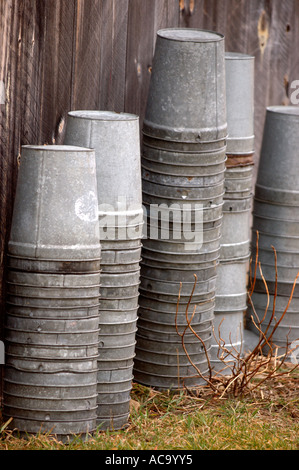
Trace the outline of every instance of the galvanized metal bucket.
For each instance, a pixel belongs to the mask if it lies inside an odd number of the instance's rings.
[[[242,310],[231,312],[223,311],[215,311],[214,328],[213,327],[214,333],[212,341],[213,348],[219,343],[215,342],[214,336],[225,346],[229,347],[233,345],[237,350],[237,345],[240,345],[239,353],[241,353],[241,347],[244,339],[243,335],[244,327],[244,311]]]
[[[178,335],[175,337],[171,337],[164,341],[165,340],[158,337],[152,337],[142,336],[141,333],[138,333],[137,340],[137,344],[136,348],[140,348],[144,350],[163,353],[167,356],[169,353],[173,354],[175,353],[181,355],[185,355],[185,349],[183,348],[181,339]],[[185,344],[186,349],[189,354],[198,354],[204,352],[203,344],[202,341],[204,341],[206,345],[206,349],[208,350],[210,346],[212,337],[212,328],[208,325],[205,332],[201,333],[202,342],[194,335],[193,341],[191,337]],[[136,353],[135,364],[138,357]]]
[[[244,351],[244,311],[242,310],[238,312],[225,312],[215,311],[214,328],[211,348],[210,352],[211,366],[213,367],[214,373],[216,372],[227,375],[229,374],[228,368],[233,366],[238,362],[238,358],[241,358]],[[228,351],[232,352],[230,355]]]
[[[167,152],[195,154],[205,154],[209,152],[223,151],[223,148],[226,147],[226,139],[221,138],[210,142],[200,142],[182,141],[176,141],[169,139],[165,140],[158,137],[152,137],[147,131],[147,129],[143,129],[143,144],[154,149],[160,150],[164,150]]]
[[[189,224],[182,224],[174,225],[153,219],[149,221],[147,226],[148,240],[144,242],[146,248],[151,247],[155,244],[157,247],[157,243],[169,242],[172,246],[172,250],[173,252],[186,250],[186,251],[196,252],[200,248],[203,253],[208,251],[210,252],[214,249],[220,248],[217,242],[221,236],[221,225],[216,225],[211,228],[206,229],[204,224],[200,222],[193,227]],[[179,247],[174,247],[176,243]],[[150,243],[149,240],[154,242]]]
[[[147,180],[143,179],[143,193],[148,195],[152,195],[153,197],[158,196],[162,199],[165,199],[170,201],[183,199],[181,200],[187,201],[191,200],[194,201],[198,201],[217,198],[223,195],[224,189],[224,173],[220,179],[221,181],[212,186],[211,177],[207,185],[198,186],[192,185],[193,186],[184,187],[181,185],[178,187],[176,186],[177,182],[173,183],[170,185],[154,183]]]
[[[205,254],[212,259],[215,259],[214,252],[220,249],[221,232],[219,227],[197,233],[201,236],[196,237],[197,232],[193,232],[193,239],[191,238],[183,237],[184,232],[177,232],[171,233],[169,230],[169,239],[153,238],[149,238],[144,241],[144,249],[151,251],[151,256],[156,251],[163,253],[176,254],[178,259],[180,259],[179,254],[184,254],[187,256],[191,254],[204,255]],[[197,260],[205,261],[204,257],[200,258]],[[186,232],[186,234],[191,233],[192,235],[192,232]],[[155,225],[153,225],[154,229]]]
[[[9,269],[16,270],[24,272],[57,274],[55,273],[70,274],[79,274],[96,273],[100,271],[101,261],[101,248],[99,248],[98,257],[94,259],[60,260],[54,260],[15,256],[8,254],[7,257],[7,265]]]
[[[159,278],[153,278],[149,277],[141,276],[141,288],[148,291],[151,295],[160,294],[171,295],[173,296],[178,295],[180,288],[180,282],[160,280]],[[198,298],[199,301],[201,295],[209,294],[215,291],[217,277],[215,276],[214,278],[210,278],[205,281],[199,281],[196,285],[194,291],[194,298]],[[195,282],[183,282],[181,289],[181,296],[183,297],[190,296],[194,283]]]
[[[179,150],[175,148],[165,148],[166,142],[160,142],[156,139],[152,139],[148,143],[148,137],[144,135],[142,143],[142,160],[147,168],[149,165],[151,170],[163,174],[169,174],[185,175],[189,172],[194,172],[194,175],[199,176],[201,175],[206,176],[217,173],[218,171],[222,169],[227,159],[226,154],[226,145],[219,149],[216,144],[209,150],[204,151],[199,148],[194,150],[185,144],[185,149]],[[162,144],[160,148],[160,143]]]
[[[37,297],[30,296],[26,296],[21,294],[15,295],[7,292],[7,302],[15,306],[35,308],[39,308],[43,309],[49,308],[54,309],[57,313],[57,309],[61,309],[65,310],[81,308],[90,308],[94,306],[99,303],[99,295],[87,296],[87,294],[84,298],[79,296],[74,298],[68,297],[63,298],[55,297],[51,298],[50,296],[46,297],[36,296]]]
[[[219,258],[219,249],[218,247],[210,252],[202,253],[197,253],[186,251],[182,252],[160,251],[157,249],[148,249],[144,247],[143,250],[144,255],[144,259],[151,259],[153,262],[160,261],[162,264],[165,260],[165,266],[170,266],[174,264],[179,264],[183,267],[184,266],[190,265],[191,267],[199,265],[202,263],[217,262]]]
[[[266,282],[268,281],[272,281],[272,283],[275,279],[276,273],[276,269],[277,267],[277,274],[279,282],[286,282],[291,284],[294,282],[299,271],[299,266],[291,267],[287,265],[280,265],[279,263],[276,268],[274,262],[270,264],[263,262],[261,266],[263,274],[266,280]]]
[[[137,347],[137,354],[140,359],[140,361],[149,362],[153,364],[160,365],[165,367],[170,366],[170,368],[175,369],[175,374],[180,367],[186,367],[190,366],[190,361],[185,352],[181,354],[176,353],[178,352],[163,354],[163,352],[146,350]],[[190,356],[191,361],[195,364],[201,362],[205,358],[204,351],[196,353]]]
[[[109,358],[105,360],[102,357],[102,359],[98,361],[98,369],[99,371],[104,370],[102,371],[111,370],[117,370],[125,368],[133,367],[134,357],[135,359],[135,353],[132,355],[128,355],[126,358],[125,356],[120,359],[111,359]],[[127,348],[123,347],[123,352]]]
[[[137,298],[139,289],[140,282],[133,285],[125,286],[118,286],[117,289],[117,294],[116,292],[116,288],[113,286],[101,286],[101,294],[103,301],[100,301],[100,306],[104,306],[104,308],[107,308],[107,300],[124,300],[133,298]]]
[[[183,185],[192,185],[192,182],[195,182],[199,185],[209,184],[209,180],[216,183],[222,180],[222,173],[226,171],[226,164],[225,166],[226,159],[225,154],[223,151],[221,162],[200,163],[200,159],[195,160],[194,164],[188,162],[180,162],[175,160],[177,154],[169,155],[169,163],[161,163],[160,161],[152,160],[143,154],[142,161],[142,175],[144,179],[148,178],[155,179],[158,183],[166,184],[169,180],[172,184],[176,178]]]
[[[241,201],[237,200],[227,200],[224,202],[222,228],[221,226],[222,233],[220,253],[220,260],[229,259],[234,259],[248,256],[250,252],[250,241],[251,235],[250,231],[251,209],[251,198],[249,198]]]
[[[210,327],[211,323],[214,319],[214,315],[211,315],[210,319],[203,322],[196,323],[193,318],[191,325],[192,329],[188,327],[188,324],[186,320],[179,324],[180,323],[175,324],[175,320],[173,318],[173,323],[168,325],[160,322],[142,318],[139,318],[138,323],[138,331],[142,337],[150,339],[157,341],[161,338],[164,341],[170,340],[174,340],[178,339],[178,333],[184,334],[184,338],[186,342],[190,342],[190,338],[194,342],[195,337],[194,332],[200,336],[207,331]]]
[[[12,314],[21,315],[25,317],[36,318],[54,319],[54,320],[58,319],[66,320],[70,319],[75,321],[78,319],[93,317],[98,315],[99,307],[99,301],[92,306],[88,307],[83,307],[57,308],[52,308],[48,307],[40,308],[35,306],[14,304],[10,302],[6,302],[6,309],[7,313]]]
[[[244,194],[250,197],[252,193],[252,186],[253,180],[252,175],[245,177],[240,177],[240,178],[233,176],[232,178],[230,174],[227,169],[225,176],[225,198],[230,199],[232,194],[234,198],[238,198],[238,194],[243,200]]]
[[[8,420],[13,413],[14,417],[14,429],[19,430],[21,436],[28,436],[28,434],[50,433],[55,435],[62,441],[66,443],[73,439],[74,435],[78,436],[79,435],[87,436],[96,431],[96,418],[94,418],[94,410],[86,414],[85,418],[78,419],[75,415],[68,413],[64,415],[60,414],[60,421],[51,419],[51,412],[48,411],[37,419],[33,420],[17,416],[18,409],[10,409],[8,413],[2,415]],[[32,414],[36,415],[36,412],[29,410]],[[88,417],[92,415],[92,419]]]
[[[226,139],[227,133],[225,87],[225,80],[224,37],[216,33],[186,28],[171,28],[158,31],[149,93],[143,130],[145,134],[156,138],[178,142],[202,143]],[[182,87],[182,75],[189,78]]]
[[[126,250],[102,250],[102,261],[101,266],[116,266],[129,265],[139,263],[141,256],[141,247],[131,250],[130,249]]]
[[[76,319],[72,318],[68,319],[54,318],[47,318],[37,317],[33,318],[29,316],[17,314],[6,313],[6,325],[10,328],[41,333],[41,334],[55,331],[59,334],[67,333],[68,334],[83,331],[87,331],[98,330],[99,320],[99,316],[98,314],[92,317]]]
[[[150,169],[142,163],[142,177],[143,181],[165,186],[185,188],[198,188],[199,190],[204,187],[214,186],[218,184],[223,184],[225,170],[225,164],[216,166],[220,168],[214,169],[215,173],[211,173],[208,175],[202,175],[202,173],[198,176],[191,176],[187,168],[183,167],[178,167],[182,172],[181,174],[177,175],[175,171],[171,171],[171,168],[167,173],[163,173],[163,169],[160,171],[152,171],[152,170],[151,165],[148,165],[151,169]]]
[[[99,395],[101,394],[105,395],[110,394],[117,394],[131,389],[132,385],[133,376],[131,367],[125,369],[125,374],[118,380],[114,378],[111,382],[111,377],[105,378],[105,380],[99,380],[97,386],[97,391]]]
[[[247,275],[249,268],[248,262],[250,261],[248,255],[245,259],[227,260],[223,260],[219,263],[217,281],[216,296],[242,294],[246,290],[247,282]]]
[[[7,275],[7,279],[8,283],[26,287],[32,287],[60,289],[62,290],[65,288],[69,289],[82,288],[87,288],[89,289],[93,286],[99,286],[100,282],[100,271],[92,274],[88,273],[78,275],[70,274],[49,274],[34,272],[36,273],[18,271],[8,270]]]
[[[252,301],[255,307],[256,307],[260,310],[266,310],[268,299],[267,295],[263,293],[259,293],[254,291],[252,295]],[[277,295],[275,301],[275,309],[278,313],[277,318],[280,318],[280,313],[284,312],[287,306],[289,299],[284,296]],[[290,315],[295,314],[299,311],[299,301],[297,298],[293,298],[291,303],[287,311]],[[268,310],[272,312],[273,308],[273,304],[274,296],[270,294],[269,301],[269,305]]]
[[[141,274],[147,276],[151,278],[157,279],[173,282],[171,281],[186,282],[194,282],[194,275],[198,276],[197,277],[198,281],[205,281],[211,278],[216,277],[217,273],[217,265],[212,264],[209,266],[205,266],[201,269],[194,270],[189,268],[190,269],[181,269],[152,266],[152,267],[145,265],[146,266],[141,265]]]
[[[115,369],[111,368],[108,370],[99,370],[98,375],[98,385],[97,389],[98,393],[97,426],[100,430],[115,430],[120,428],[127,424],[129,418],[130,394],[132,388],[133,372],[133,364],[128,367],[121,368],[120,366]]]
[[[196,191],[192,192],[185,189],[178,190],[177,193],[172,196],[164,195],[160,195],[158,191],[151,189],[146,185],[143,190],[143,200],[145,205],[159,205],[157,206],[167,205],[172,210],[171,206],[178,207],[181,212],[185,211],[184,208],[188,203],[187,211],[191,204],[191,209],[195,210],[210,209],[219,206],[223,203],[224,190],[224,186],[222,183],[219,188],[215,188],[208,192],[202,191],[201,193]],[[196,205],[200,205],[203,207],[196,208]]]
[[[117,360],[121,362],[125,361],[129,358],[133,357],[135,353],[135,348],[136,342],[134,338],[134,334],[128,334],[124,340],[124,344],[119,345],[113,344],[113,338],[110,342],[107,336],[100,337],[99,350],[99,354],[98,369],[99,371],[103,369],[103,364],[107,364],[108,362]],[[120,340],[120,336],[114,338],[114,342]],[[104,367],[105,372],[111,369],[107,369],[107,367]],[[119,364],[118,370],[122,370]],[[132,342],[130,343],[130,338]],[[117,373],[115,377],[117,378]]]
[[[292,219],[294,221],[299,222],[299,207],[295,205],[288,204],[284,204],[281,202],[274,202],[266,201],[259,199],[256,196],[254,199],[254,207],[253,212],[261,217],[267,217],[279,219],[285,220],[284,219],[288,220]]]
[[[272,245],[278,252],[282,251],[283,252],[298,252],[299,246],[299,236],[284,235],[278,234],[277,235],[270,232],[264,232],[258,229],[254,222],[253,229],[254,233],[257,229],[259,233],[259,241],[258,241],[260,249],[270,250]]]
[[[13,354],[7,353],[6,362],[7,366],[12,366],[17,368],[20,370],[28,372],[34,372],[49,373],[54,374],[62,371],[67,372],[80,373],[84,372],[85,373],[94,371],[96,367],[97,358],[87,358],[83,361],[82,359],[74,360],[68,359],[34,358],[26,358]]]
[[[296,236],[299,232],[299,223],[295,220],[289,219],[285,219],[287,218],[282,219],[271,217],[260,216],[259,214],[253,212],[253,217],[254,225],[253,229],[263,232],[267,233],[271,233],[275,236]]]
[[[138,311],[139,320],[146,320],[154,322],[159,324],[162,328],[169,326],[173,327],[177,323],[180,327],[187,326],[187,317],[190,321],[192,317],[192,324],[200,324],[206,321],[210,321],[213,317],[214,313],[214,303],[208,304],[210,305],[205,305],[205,309],[200,309],[197,304],[193,305],[190,305],[186,315],[186,306],[182,309],[178,309],[178,313],[176,313],[176,306],[174,305],[168,310],[162,310],[163,306],[164,305],[158,304],[158,309],[161,305],[161,310],[155,310],[146,306],[148,302],[144,301],[144,305],[145,306],[141,305]],[[195,309],[195,313],[193,314],[194,309]]]
[[[6,346],[7,354],[17,357],[39,360],[53,360],[77,361],[81,360],[84,365],[85,360],[92,360],[98,358],[98,339],[94,344],[66,346],[62,347],[59,345],[49,345],[33,344],[19,343],[12,341],[7,341]]]
[[[232,294],[228,293],[223,295],[221,295],[217,292],[216,298],[215,301],[215,310],[220,311],[226,311],[230,312],[244,310],[246,309],[247,301],[247,291],[245,286],[244,289],[241,293],[236,294]]]
[[[70,438],[75,434],[81,434],[93,432],[96,428],[97,397],[96,392],[96,369],[86,372],[62,372],[26,371],[7,365],[5,369],[4,394],[4,407],[3,416],[7,419],[13,416],[13,428],[18,429],[20,433],[29,433],[50,432],[64,438]]]
[[[254,56],[232,52],[226,52],[225,57],[226,91],[227,113],[228,132],[227,145],[227,153],[231,154],[250,153],[254,148],[254,64],[255,60]]]
[[[96,344],[99,331],[94,329],[72,332],[66,332],[62,333],[57,331],[37,332],[26,329],[6,327],[5,337],[8,342],[10,341],[16,343],[32,345],[51,346],[75,346],[92,345]]]
[[[178,201],[174,204],[169,204],[165,201],[160,205],[161,201],[157,203],[158,207],[151,208],[151,204],[154,204],[154,200],[151,200],[151,196],[149,196],[149,202],[144,201],[144,206],[146,210],[146,215],[153,220],[157,218],[156,213],[158,208],[158,219],[169,221],[171,223],[178,221],[184,222],[184,216],[191,224],[198,223],[198,220],[202,220],[203,224],[210,224],[211,228],[216,225],[217,227],[221,223],[223,206],[223,200],[218,204],[210,200],[185,203],[181,201]]]
[[[100,315],[100,320],[104,323],[109,323],[109,322],[113,323],[130,322],[136,319],[138,311],[138,307],[136,308],[129,309],[123,310],[101,310]]]
[[[246,319],[247,321],[246,326],[258,336],[259,332],[251,317],[253,317],[254,321],[265,334],[273,348],[278,348],[278,354],[286,354],[289,356],[294,355],[294,351],[298,347],[299,331],[299,314],[296,306],[298,303],[298,299],[294,299],[295,304],[291,303],[290,309],[294,309],[292,311],[288,309],[287,313],[281,318],[284,313],[286,306],[288,302],[288,298],[278,295],[276,299],[274,319],[272,319],[273,309],[273,297],[270,298],[270,303],[267,311],[266,309],[267,303],[267,295],[254,292],[252,298],[253,304],[255,309],[255,313],[250,305],[248,308]],[[265,351],[269,351],[269,347],[265,347]],[[275,324],[280,320],[279,326]],[[295,353],[298,355],[298,349]]]
[[[111,251],[120,251],[133,249],[132,250],[142,247],[142,239],[137,237],[136,239],[127,239],[117,240],[119,239],[111,240],[109,239],[101,240],[101,245],[104,252],[106,250]]]
[[[173,259],[169,261],[165,260],[159,260],[157,256],[153,255],[152,257],[150,250],[144,250],[142,260],[140,266],[146,266],[151,267],[175,269],[179,271],[194,271],[192,272],[200,271],[206,268],[217,267],[219,260],[219,250],[216,250],[214,259],[212,259],[209,261],[202,261],[195,259],[191,262],[185,263],[184,258]]]
[[[97,216],[97,203],[95,155],[94,150],[70,146],[23,146],[21,163],[16,190],[10,238],[8,245],[9,254],[26,258],[66,261],[91,259],[95,260],[100,258],[99,230]]]
[[[102,312],[110,310],[115,310],[124,311],[130,309],[134,309],[138,307],[138,300],[139,294],[130,297],[118,298],[114,296],[115,297],[110,299],[108,298],[101,298],[100,301],[100,312]]]
[[[210,296],[202,302],[195,302],[192,298],[189,303],[190,298],[185,303],[181,298],[178,304],[178,298],[173,299],[173,302],[161,299],[158,300],[153,298],[148,297],[146,291],[145,294],[141,293],[139,298],[140,300],[140,308],[161,313],[161,315],[165,313],[170,313],[175,315],[177,308],[179,314],[185,314],[187,308],[190,302],[189,312],[193,312],[194,307],[196,306],[196,312],[201,313],[205,312],[211,308],[213,309],[215,301],[215,296]]]
[[[297,106],[273,106],[267,108],[266,120],[264,131],[263,141],[257,179],[257,189],[261,189],[261,193],[265,187],[265,194],[262,199],[271,202],[284,203],[292,205],[298,205],[299,197],[298,180],[297,176],[299,169],[299,165],[297,155],[297,151],[299,144],[298,130],[299,120],[299,110]]]
[[[147,364],[141,361],[134,367],[134,374],[135,380],[144,385],[150,387],[152,387],[158,390],[182,390],[186,387],[193,389],[206,384],[206,380],[202,379],[194,368],[190,366],[187,370],[185,368],[184,373],[187,372],[186,376],[182,375],[178,367],[173,371],[168,369],[168,374],[159,373],[159,366],[157,371],[157,373],[149,363],[149,371],[147,371]],[[205,361],[201,364],[195,364],[200,369],[201,373],[204,377],[208,377],[208,368]]]
[[[68,119],[65,140],[66,144],[84,146],[95,149],[97,173],[98,201],[100,205],[107,204],[117,210],[140,209],[142,204],[141,185],[140,150],[139,123],[139,117],[131,114],[105,111],[71,111],[68,115]]]

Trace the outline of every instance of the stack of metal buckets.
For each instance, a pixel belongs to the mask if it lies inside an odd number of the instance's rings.
[[[22,151],[8,252],[6,327],[5,337],[6,351],[4,383],[4,418],[13,418],[11,427],[25,433],[52,432],[67,440],[72,434],[91,432],[96,429],[97,389],[97,365],[98,349],[100,262],[101,254],[97,213],[97,199],[95,153],[89,149],[64,146],[24,146]]]
[[[254,57],[244,54],[227,52],[225,56],[226,74],[227,121],[228,125],[227,154],[221,247],[218,271],[213,342],[211,350],[211,363],[215,371],[229,374],[228,367],[232,367],[243,350],[244,342],[244,313],[247,307],[248,264],[250,256],[250,230],[252,203],[253,179],[254,135]],[[229,350],[231,354],[223,353],[222,346]],[[221,354],[225,362],[221,360]]]
[[[261,329],[268,336],[273,333],[271,342],[273,347],[278,347],[279,354],[299,357],[299,287],[296,283],[293,298],[289,307],[279,326],[275,327],[276,322],[281,318],[288,304],[294,282],[299,271],[299,188],[298,180],[299,168],[298,150],[299,146],[299,108],[295,106],[274,106],[267,109],[262,148],[255,191],[252,232],[253,255],[255,259],[256,249],[256,231],[259,231],[258,252],[263,274],[268,286],[270,297],[270,304],[267,311],[268,298],[260,271],[257,268],[257,279],[252,299],[255,311],[249,306],[247,326],[259,336],[259,332],[251,320],[252,315],[256,324],[261,323]],[[273,246],[277,253],[277,297],[275,298],[274,319],[272,319],[276,276]]]
[[[220,251],[220,247],[226,152],[227,125],[226,118],[224,38],[220,34],[192,29],[167,29],[158,31],[152,74],[143,131],[142,172],[143,204],[147,212],[148,230],[147,237],[143,242],[141,270],[140,302],[134,375],[137,382],[160,389],[180,389],[185,385],[193,387],[203,384],[209,369],[206,352],[210,351],[214,313],[217,268]],[[196,305],[196,310],[191,326],[202,341],[187,327],[186,311],[195,280],[194,273],[198,278],[189,309],[189,320]],[[186,332],[183,338],[189,359],[176,329],[176,319],[179,333]],[[176,312],[179,291],[180,297],[177,319]]]
[[[127,423],[129,417],[130,397],[133,375],[133,362],[135,351],[140,273],[141,241],[143,233],[143,217],[141,183],[139,117],[130,114],[101,111],[74,111],[69,113],[65,143],[74,145],[87,146],[95,150],[99,209],[99,227],[102,252],[100,302],[98,377],[98,399],[97,424],[100,429],[118,429]]]

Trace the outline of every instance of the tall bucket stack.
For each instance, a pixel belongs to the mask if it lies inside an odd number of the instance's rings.
[[[217,267],[219,259],[225,170],[227,126],[226,120],[224,38],[220,34],[193,29],[165,29],[158,32],[143,133],[142,171],[143,203],[147,214],[148,228],[147,237],[143,242],[141,270],[140,302],[134,377],[137,382],[159,389],[180,389],[185,385],[195,387],[202,384],[209,371],[207,356],[211,344],[215,297]],[[196,304],[196,311],[192,321],[192,327],[202,341],[189,329],[185,330],[184,340],[190,359],[186,354],[176,328],[176,311],[179,292],[180,298],[177,319],[178,331],[182,334],[187,327],[186,310],[195,281],[194,273],[198,278],[189,309],[189,319]]]
[[[247,302],[247,283],[248,263],[250,256],[250,225],[252,205],[253,176],[254,132],[254,57],[244,54],[227,52],[225,56],[226,74],[227,121],[228,125],[227,154],[221,247],[217,284],[214,329],[213,342],[211,352],[211,361],[215,371],[219,373],[223,368],[227,372],[224,364],[220,357],[222,351],[219,343],[232,351],[232,355],[226,358],[226,362],[231,366],[234,364],[233,355],[241,354],[244,341],[243,325]]]
[[[97,369],[99,322],[100,247],[97,214],[97,200],[95,155],[93,150],[66,146],[23,146],[19,171],[8,252],[6,327],[5,335],[6,351],[4,382],[4,419],[14,418],[10,426],[22,433],[51,432],[66,440],[74,434],[83,434],[96,430],[97,386]]]
[[[102,429],[118,429],[127,423],[129,416],[130,397],[133,375],[133,362],[135,351],[140,274],[141,241],[143,234],[143,217],[141,183],[139,119],[136,115],[101,111],[73,111],[69,115],[65,142],[71,144],[85,146],[95,149],[96,160],[99,209],[99,224],[102,253],[101,267],[99,355],[98,364],[98,402],[97,425]]]
[[[275,319],[279,320],[287,306],[294,282],[299,271],[299,161],[298,157],[299,139],[299,108],[295,106],[274,106],[267,109],[262,148],[255,191],[252,232],[253,258],[256,254],[256,232],[259,231],[258,253],[263,275],[268,285],[270,296],[270,303],[266,316],[267,296],[262,278],[258,268],[257,273],[257,279],[252,299],[258,319],[250,306],[248,310],[248,325],[256,334],[260,334],[251,321],[252,314],[256,323],[265,317],[260,329],[265,333],[272,315],[276,275],[273,246],[277,253],[277,296],[275,300]],[[272,338],[273,345],[278,346],[280,354],[284,354],[297,346],[296,354],[298,360],[299,352],[299,287],[297,282],[289,309],[274,332]],[[273,332],[275,321],[273,320],[266,336]]]

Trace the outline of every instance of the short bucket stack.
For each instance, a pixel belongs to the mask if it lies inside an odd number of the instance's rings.
[[[217,374],[222,370],[227,374],[227,366],[233,366],[235,361],[234,356],[242,354],[244,339],[244,314],[247,304],[247,282],[248,264],[250,256],[250,227],[252,204],[254,137],[254,57],[244,54],[227,52],[225,56],[226,70],[226,90],[228,131],[224,202],[221,247],[217,284],[213,343],[211,350],[211,362]],[[221,345],[232,351],[232,355],[225,354],[225,364],[220,358],[222,352]]]
[[[22,151],[8,252],[6,327],[5,337],[6,353],[4,380],[4,419],[14,418],[9,427],[19,430],[20,434],[46,432],[58,435],[62,440],[69,440],[73,434],[90,433],[96,429],[97,389],[97,370],[99,323],[100,248],[97,215],[97,200],[95,155],[93,150],[66,146],[23,146]]]
[[[185,385],[192,388],[204,384],[209,371],[207,356],[211,344],[217,270],[220,248],[227,132],[225,94],[224,38],[220,34],[194,29],[165,29],[158,32],[149,93],[143,131],[142,174],[143,204],[147,213],[148,228],[147,237],[143,242],[141,269],[140,301],[134,379],[139,383],[159,389],[180,389]],[[195,273],[197,280],[189,310],[189,319],[196,304],[196,312],[192,320],[192,327],[201,340],[187,327],[186,310],[194,285]],[[184,341],[189,357],[182,346],[182,340],[176,329],[176,319],[178,329],[181,334],[185,331]],[[177,319],[176,312],[179,291],[180,297]]]
[[[139,118],[131,114],[102,111],[74,111],[69,113],[65,143],[76,145],[87,146],[94,149],[96,157],[99,210],[99,223],[102,254],[101,267],[99,355],[98,364],[98,403],[97,424],[100,430],[111,429],[118,429],[128,423],[133,374],[133,362],[135,351],[140,274],[141,241],[143,233],[143,217],[141,185]]]
[[[253,262],[256,256],[257,232],[259,232],[258,253],[263,274],[268,286],[270,297],[270,304],[266,314],[266,310],[268,298],[260,271],[257,269],[255,289],[252,298],[257,317],[250,306],[248,310],[247,321],[248,327],[258,335],[258,330],[251,320],[252,315],[256,324],[264,319],[261,325],[261,330],[269,336],[274,332],[271,338],[272,348],[278,347],[278,352],[283,355],[298,347],[290,354],[299,356],[299,287],[297,282],[294,291],[293,298],[286,314],[276,328],[275,323],[281,318],[287,306],[294,282],[299,271],[299,161],[298,157],[299,139],[299,109],[295,106],[274,106],[267,109],[262,148],[255,191],[252,234],[253,256]],[[275,300],[275,320],[271,320],[275,290],[276,271],[275,266],[275,256],[272,245],[277,253],[277,296]]]

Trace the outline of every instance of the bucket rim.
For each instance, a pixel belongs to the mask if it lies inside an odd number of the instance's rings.
[[[273,106],[269,106],[265,109],[267,109],[267,112],[272,113],[285,115],[290,116],[297,116],[299,119],[299,110],[298,106],[292,105],[287,106],[281,105],[275,105]]]
[[[225,52],[225,59],[228,60],[255,60],[255,56],[238,52],[234,52],[229,51]]]
[[[135,114],[128,113],[122,112],[118,113],[114,111],[98,110],[87,110],[81,109],[83,110],[73,110],[68,112],[68,116],[82,119],[108,122],[111,121],[123,121],[121,122],[130,121],[139,121],[139,116]]]
[[[223,34],[208,30],[196,28],[165,28],[157,31],[157,36],[167,40],[182,42],[192,42],[201,43],[220,42],[224,41],[225,36]],[[178,35],[177,37],[172,33],[177,33]]]
[[[24,150],[32,150],[44,152],[54,152],[52,151],[59,152],[72,152],[76,153],[79,152],[84,153],[88,152],[90,153],[94,153],[94,149],[89,148],[70,145],[59,145],[55,144],[41,145],[37,145],[31,144],[29,145],[23,145],[22,148]]]

